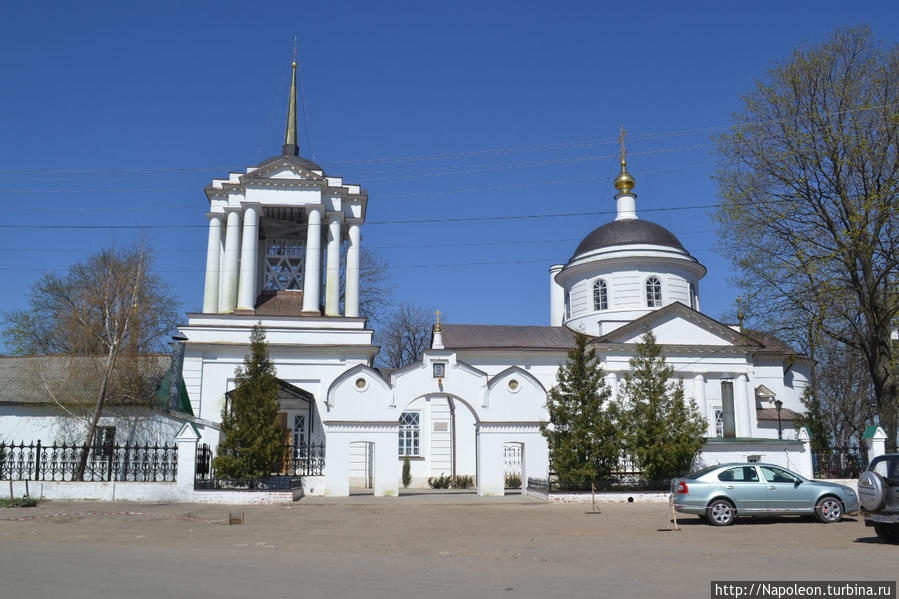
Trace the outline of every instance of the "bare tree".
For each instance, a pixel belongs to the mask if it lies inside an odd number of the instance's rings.
[[[30,296],[31,309],[8,314],[6,319],[9,326],[4,332],[8,345],[19,354],[42,352],[73,354],[87,354],[96,358],[97,366],[95,395],[76,478],[80,480],[83,476],[98,423],[112,388],[126,396],[145,395],[144,385],[138,380],[129,380],[129,359],[117,369],[120,354],[127,354],[135,358],[141,353],[161,348],[177,317],[176,302],[168,287],[152,270],[152,257],[142,245],[125,250],[107,249],[83,262],[73,265],[65,275],[47,274],[34,284]]]
[[[387,260],[377,253],[364,247],[360,250],[359,295],[359,305],[360,315],[367,317],[375,327],[386,317],[385,311],[389,308],[391,293],[389,267]],[[340,269],[340,299],[342,305],[345,300],[345,269]],[[346,248],[344,245],[344,262]]]
[[[382,347],[375,361],[380,365],[391,368],[400,368],[418,359],[422,352],[429,347],[433,318],[429,311],[409,303],[404,303],[390,314],[376,332],[376,342]]]
[[[862,357],[873,388],[880,422],[888,434],[888,448],[895,452],[897,433],[897,379],[894,371],[891,332],[899,310],[897,283],[899,267],[899,46],[883,47],[866,28],[840,29],[818,45],[796,50],[789,59],[772,67],[765,81],[756,82],[755,90],[743,97],[743,110],[735,115],[734,127],[718,139],[719,168],[717,178],[723,203],[717,213],[722,248],[738,269],[738,282],[752,314],[763,314],[781,333],[795,327],[810,327]]]

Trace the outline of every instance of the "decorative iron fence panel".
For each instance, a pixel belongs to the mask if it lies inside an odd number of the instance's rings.
[[[813,453],[813,469],[815,478],[849,479],[858,477],[868,466],[867,445],[861,445],[817,451]]]
[[[248,489],[271,490],[295,488],[298,482],[290,482],[302,476],[320,476],[324,474],[325,460],[325,443],[294,446],[290,445],[283,446],[281,458],[273,465],[270,476],[257,480],[244,480],[218,479],[212,466],[213,456],[211,449],[207,444],[198,444],[196,456],[195,489]]]
[[[90,448],[83,478],[84,482],[174,482],[177,474],[177,446],[141,445],[105,445]],[[0,443],[0,480],[56,481],[61,482],[74,481],[83,451],[82,445],[57,444],[43,445],[41,441],[27,443]]]

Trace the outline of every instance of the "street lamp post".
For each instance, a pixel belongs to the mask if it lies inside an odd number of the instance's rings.
[[[782,439],[782,428],[781,413],[783,402],[778,399],[774,401],[775,407],[777,411],[778,423],[778,439]]]

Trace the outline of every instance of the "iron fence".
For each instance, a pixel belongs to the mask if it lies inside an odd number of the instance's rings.
[[[90,447],[83,480],[87,482],[115,481],[120,482],[174,482],[177,474],[177,446],[157,445],[105,445]],[[0,480],[57,481],[73,481],[84,450],[83,446],[72,444],[57,444],[43,445],[41,441],[27,443],[0,443]]]
[[[812,456],[814,477],[819,478],[846,479],[857,478],[867,467],[868,463],[867,446],[862,445],[815,451]]]
[[[295,488],[299,485],[299,476],[320,476],[324,474],[325,458],[325,443],[295,446],[289,445],[283,446],[281,456],[273,466],[269,477],[252,480],[217,478],[214,471],[212,449],[206,444],[198,444],[196,456],[195,489],[238,489],[261,490],[285,490]]]
[[[615,478],[586,481],[558,480],[554,478],[542,479],[528,477],[528,490],[544,494],[554,493],[591,493],[594,489],[598,492],[646,492],[669,491],[671,486],[671,479],[652,481],[634,478]]]

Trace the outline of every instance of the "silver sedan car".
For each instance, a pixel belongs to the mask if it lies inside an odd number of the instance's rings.
[[[697,515],[713,525],[724,526],[732,524],[738,516],[761,516],[813,514],[821,521],[826,523],[840,521],[845,513],[858,511],[859,507],[857,493],[847,486],[828,482],[810,480],[777,465],[758,463],[733,463],[710,467],[671,482],[675,508],[678,512]]]

